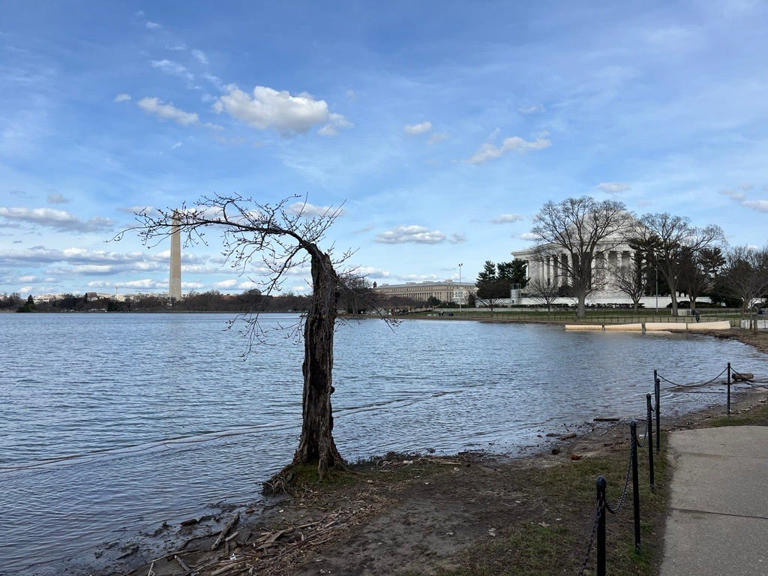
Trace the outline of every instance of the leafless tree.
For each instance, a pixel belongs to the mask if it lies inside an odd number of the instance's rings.
[[[533,233],[540,243],[537,251],[539,260],[547,255],[563,252],[567,255],[567,259],[559,259],[558,265],[578,303],[578,317],[584,317],[586,297],[597,288],[605,274],[606,258],[598,256],[611,250],[622,243],[627,228],[631,222],[631,217],[622,202],[606,200],[599,202],[590,197],[567,198],[559,203],[547,202],[534,219]]]
[[[257,202],[239,195],[227,196],[218,195],[204,198],[193,205],[171,210],[145,211],[137,214],[138,226],[134,227],[145,244],[153,244],[170,235],[174,225],[188,242],[205,242],[206,230],[217,230],[222,234],[223,253],[232,266],[242,271],[249,269],[255,259],[260,258],[265,279],[262,293],[267,295],[279,289],[288,271],[309,262],[311,274],[312,292],[309,309],[303,321],[304,342],[302,428],[298,446],[293,459],[293,465],[316,464],[320,480],[325,477],[329,469],[344,467],[344,462],[337,449],[332,435],[333,418],[331,405],[334,331],[340,294],[347,289],[349,279],[336,272],[336,266],[348,257],[349,252],[334,260],[331,250],[323,250],[319,244],[340,213],[340,208],[329,209],[318,216],[305,211],[306,204],[288,198],[273,204]],[[248,320],[250,343],[264,334],[256,316]]]
[[[545,278],[538,277],[529,281],[526,287],[526,291],[530,297],[538,301],[539,301],[547,307],[548,317],[551,312],[552,305],[559,296],[560,289],[556,286],[554,282],[548,282]]]
[[[684,267],[683,262],[686,253],[695,258],[703,249],[713,247],[725,237],[718,226],[709,226],[702,228],[698,228],[692,225],[688,219],[666,213],[645,214],[640,220],[640,226],[637,230],[636,234],[648,249],[648,253],[668,284],[672,303],[672,312],[673,316],[678,316],[678,303],[677,296]]]
[[[633,304],[633,309],[637,312],[640,301],[645,294],[647,283],[646,275],[637,261],[633,259],[629,264],[617,264],[613,266],[612,271],[613,282],[618,290],[630,298]]]
[[[728,290],[736,297],[742,300],[742,313],[746,313],[754,300],[768,296],[768,246],[761,249],[754,249],[744,246],[740,246],[729,249],[726,256],[726,265],[723,277]]]

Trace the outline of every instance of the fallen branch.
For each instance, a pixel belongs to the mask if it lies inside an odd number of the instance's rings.
[[[231,529],[236,525],[239,520],[239,513],[236,513],[219,534],[219,536],[211,547],[211,551],[216,550],[222,543]]]

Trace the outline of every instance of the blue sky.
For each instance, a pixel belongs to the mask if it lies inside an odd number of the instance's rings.
[[[0,292],[32,293],[102,291],[158,291],[167,290],[167,245],[148,250],[131,234],[118,243],[107,240],[131,222],[130,209],[143,206],[172,207],[214,192],[250,195],[267,202],[298,194],[319,208],[344,203],[343,213],[327,236],[338,249],[357,249],[352,263],[380,283],[453,278],[475,278],[485,260],[509,260],[511,250],[526,248],[532,217],[545,201],[583,195],[621,200],[635,213],[667,211],[687,216],[697,225],[720,224],[732,244],[765,245],[768,210],[768,75],[768,7],[758,2],[426,2],[95,2],[0,1]],[[183,250],[184,290],[238,291],[259,282],[258,267],[241,276],[224,265],[215,236],[208,245]],[[306,291],[306,281],[297,273],[284,289]]]

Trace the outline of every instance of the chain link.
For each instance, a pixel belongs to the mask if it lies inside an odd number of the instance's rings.
[[[600,515],[600,505],[598,504],[594,516],[590,539],[589,539],[584,560],[578,573],[578,576],[583,576],[589,562],[594,541],[597,531]]]
[[[607,510],[613,514],[618,515],[622,508],[627,496],[628,492],[629,483],[631,476],[631,466],[632,460],[630,451],[630,455],[628,459],[624,485],[621,496],[619,498],[618,503],[613,507],[606,501],[605,505]]]

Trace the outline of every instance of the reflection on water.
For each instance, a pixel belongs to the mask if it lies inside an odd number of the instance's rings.
[[[4,533],[0,545],[0,574],[56,574],[71,558],[80,558],[106,540],[121,540],[166,521],[180,521],[219,501],[244,502],[257,498],[259,483],[290,459],[300,431],[301,348],[278,333],[243,360],[245,343],[236,332],[225,330],[227,315],[0,315],[0,348],[3,352],[0,379],[0,503]],[[354,459],[395,450],[436,450],[443,453],[475,448],[514,453],[541,440],[536,435],[601,416],[643,416],[654,367],[675,381],[702,380],[717,374],[728,360],[739,370],[766,373],[765,361],[757,352],[736,342],[683,336],[668,337],[605,333],[568,333],[550,326],[440,321],[406,321],[393,331],[380,321],[364,321],[343,325],[337,333],[335,352],[335,436],[345,458]],[[664,401],[669,410],[688,410],[709,400],[709,395],[671,395]],[[290,321],[288,316],[265,316],[266,324]]]

